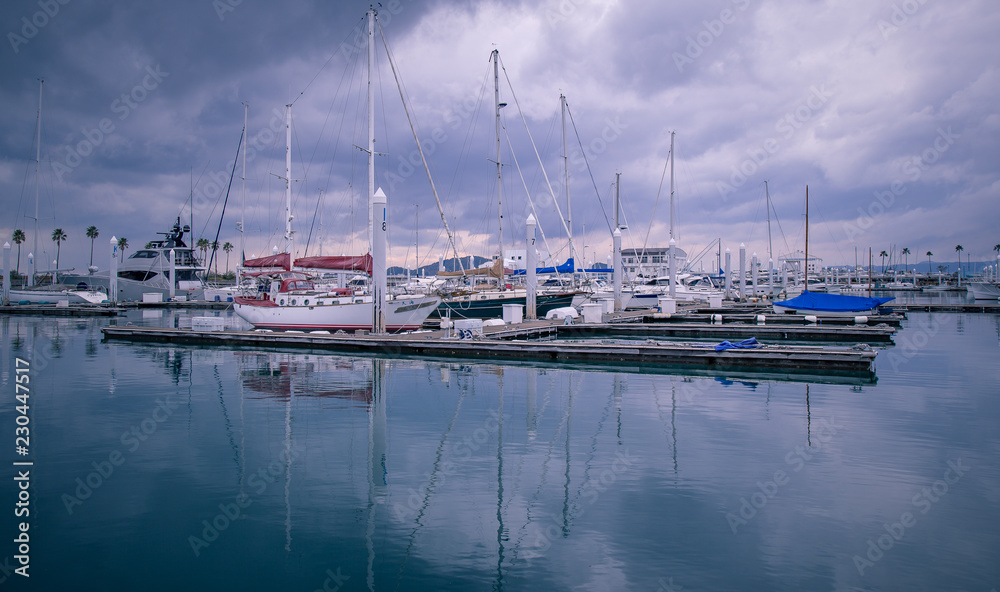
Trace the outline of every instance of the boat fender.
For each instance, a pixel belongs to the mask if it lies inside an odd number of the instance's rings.
[[[868,317],[866,316],[855,316],[854,319],[854,324],[859,325],[867,324],[868,322]]]
[[[723,318],[721,314],[713,314],[712,313],[711,318],[712,323],[717,323],[721,324],[723,322]]]
[[[803,320],[807,323],[818,323],[818,319],[817,316],[813,315],[806,315]]]
[[[763,315],[756,315],[755,319],[757,323],[757,324],[761,325],[765,324],[766,319],[766,315],[761,314]]]

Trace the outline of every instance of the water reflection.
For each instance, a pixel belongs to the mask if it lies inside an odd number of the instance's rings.
[[[658,589],[662,580],[684,589],[874,589],[898,579],[903,587],[942,588],[959,581],[966,590],[1000,575],[987,559],[1000,551],[990,523],[1000,479],[993,458],[1000,449],[995,422],[999,321],[966,314],[963,334],[949,321],[911,357],[885,369],[878,385],[774,380],[764,375],[610,372],[535,365],[505,365],[346,357],[313,352],[270,352],[97,342],[97,356],[88,350],[95,324],[67,323],[56,329],[45,322],[0,318],[2,375],[10,379],[10,358],[31,350],[40,358],[53,337],[61,342],[38,372],[37,430],[47,437],[37,490],[40,533],[36,559],[64,566],[40,576],[42,589],[66,588],[83,569],[111,575],[114,589],[265,589],[316,590],[335,575],[349,576],[343,589]],[[869,575],[858,576],[851,559],[883,523],[896,521],[917,491],[938,479],[948,460],[961,457],[972,470]],[[120,434],[143,422],[165,397],[176,398],[180,406],[75,513],[67,514],[60,498],[121,444]],[[773,479],[777,469],[792,478],[734,535],[725,516]],[[196,557],[187,539],[242,494],[253,501]],[[800,471],[793,472],[787,454],[804,448]],[[948,550],[953,544],[976,550],[965,559]],[[915,315],[901,330],[913,336],[922,319]],[[952,567],[932,569],[934,556],[947,556]],[[832,439],[823,426],[839,426]]]

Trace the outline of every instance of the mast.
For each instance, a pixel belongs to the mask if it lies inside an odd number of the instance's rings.
[[[499,247],[499,257],[501,261],[501,266],[504,266],[504,256],[502,230],[502,176],[501,172],[502,166],[500,158],[501,145],[500,140],[500,109],[507,104],[501,104],[499,98],[498,53],[498,49],[492,50],[492,59],[494,63],[495,116],[496,142],[497,189],[498,193],[498,225]],[[502,284],[503,278],[500,279]]]
[[[808,216],[808,184],[806,188],[805,224],[805,255],[803,283],[804,291],[808,291],[808,231],[809,227]]]
[[[576,256],[573,239],[572,230],[572,219],[570,193],[568,157],[566,126],[566,118],[567,102],[564,94],[560,94],[561,111],[562,119],[562,128],[564,171],[564,178],[567,210],[567,214],[566,218],[568,239],[570,244],[571,255],[576,261]],[[576,263],[572,276],[574,286],[576,283]]]
[[[772,249],[771,231],[770,214],[770,208],[768,187],[768,183],[765,179],[766,204],[768,229],[769,247],[768,252],[769,258],[773,258]]]
[[[374,127],[374,115],[375,101],[372,80],[372,73],[374,69],[375,57],[374,30],[375,10],[371,6],[367,14],[368,20],[368,71],[367,94],[369,116],[368,121],[368,144],[367,148],[368,158],[368,194],[369,208],[368,225],[369,253],[373,247],[373,226],[375,184],[374,161],[375,150]]]
[[[674,138],[675,132],[671,130],[670,141],[670,231],[669,229],[670,238],[675,238],[674,223]],[[669,263],[673,268],[673,260]]]
[[[35,273],[37,269],[37,263],[39,255],[38,246],[38,236],[39,232],[38,227],[39,181],[41,118],[42,110],[42,94],[44,81],[39,79],[39,95],[37,125],[36,154],[35,205],[33,251],[34,255],[31,272],[32,276],[30,279],[29,285],[33,286],[35,281]]]
[[[242,201],[240,227],[240,260],[241,266],[245,259],[245,217],[246,177],[246,153],[248,109],[248,104],[244,102],[244,128],[243,137],[242,166],[243,170],[242,175]]]
[[[615,190],[614,217],[614,229],[620,229],[619,218],[619,207],[620,203],[619,200],[620,178],[620,173],[616,173]]]
[[[287,104],[286,107],[286,166],[285,174],[286,186],[286,209],[285,232],[285,244],[287,252],[292,256],[292,234],[291,223],[292,219],[291,208],[291,175],[290,171],[291,163],[291,104]]]

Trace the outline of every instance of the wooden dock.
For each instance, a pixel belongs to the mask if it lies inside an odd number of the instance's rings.
[[[176,329],[110,326],[102,329],[106,339],[217,346],[315,350],[324,352],[394,357],[447,358],[494,361],[549,362],[637,369],[662,368],[694,368],[717,371],[758,372],[852,377],[866,381],[874,381],[873,368],[876,352],[868,347],[843,348],[767,345],[755,348],[716,351],[711,344],[665,343],[650,340],[642,343],[622,343],[611,340],[549,341],[506,341],[484,337],[477,339],[434,339],[423,333],[384,336],[242,331],[204,332]]]

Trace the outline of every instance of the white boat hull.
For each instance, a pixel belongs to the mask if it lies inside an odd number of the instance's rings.
[[[1000,299],[1000,283],[994,282],[969,282],[967,285],[968,290],[972,293],[974,299],[993,300]]]
[[[106,292],[94,290],[77,290],[73,289],[57,290],[31,289],[12,289],[9,295],[10,302],[15,303],[46,304],[54,304],[60,301],[66,301],[71,304],[99,304],[108,300]]]
[[[325,331],[368,329],[372,328],[373,304],[370,296],[341,297],[337,298],[320,296],[288,296],[286,305],[249,303],[247,299],[236,299],[234,306],[235,313],[256,328],[274,330]],[[386,301],[386,329],[393,332],[418,329],[440,302],[441,298],[433,296],[417,296]]]
[[[868,310],[858,311],[828,311],[809,309],[801,309],[785,306],[777,303],[773,303],[773,308],[776,314],[786,314],[809,315],[820,317],[845,317],[868,316],[877,314],[877,307]]]

